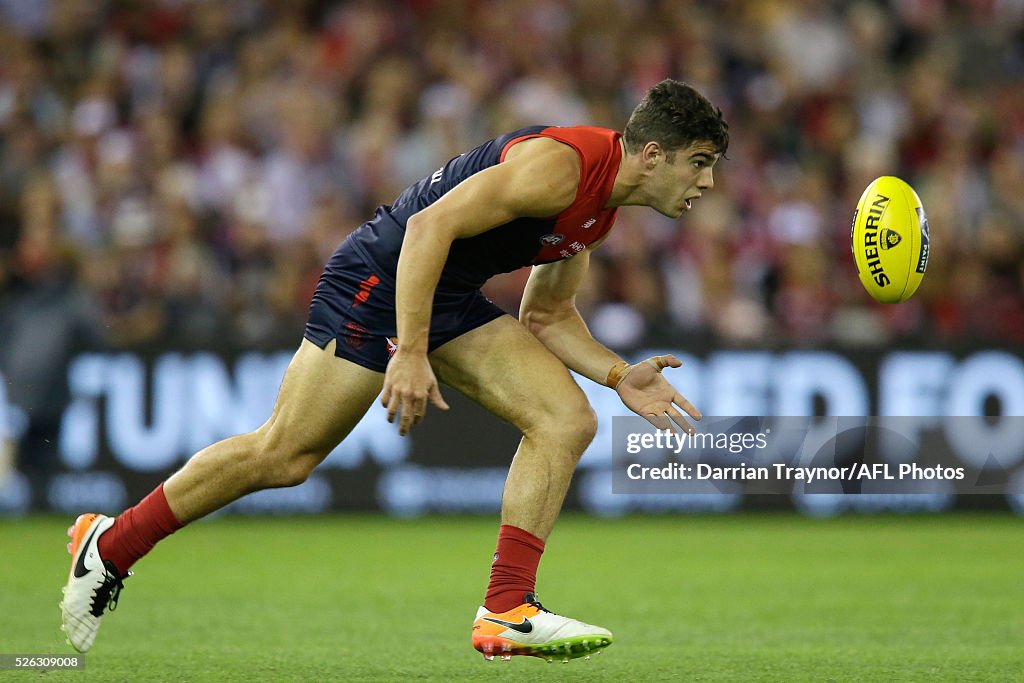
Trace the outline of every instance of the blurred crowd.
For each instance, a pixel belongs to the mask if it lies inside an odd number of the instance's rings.
[[[294,346],[300,337],[310,297],[325,260],[346,235],[411,183],[494,134],[531,124],[622,126],[646,88],[668,76],[692,83],[725,111],[733,143],[716,170],[716,186],[679,222],[645,209],[624,209],[611,239],[594,255],[592,276],[579,302],[597,337],[618,348],[646,344],[743,346],[1023,343],[1024,330],[1024,0],[818,2],[814,0],[429,0],[328,2],[320,0],[0,0],[0,341],[7,378],[81,344],[136,348],[182,345]],[[916,297],[899,307],[873,304],[856,279],[848,241],[852,211],[866,183],[880,175],[899,175],[915,185],[929,214],[933,250],[928,273]],[[488,295],[514,314],[526,275],[521,271],[489,282]]]

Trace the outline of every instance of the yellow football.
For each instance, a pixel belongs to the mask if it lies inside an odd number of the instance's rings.
[[[927,266],[930,246],[928,221],[920,199],[912,187],[901,179],[893,176],[882,176],[871,182],[861,196],[854,214],[851,229],[851,246],[859,278],[867,291],[873,298],[882,303],[897,303],[905,301],[918,289]]]

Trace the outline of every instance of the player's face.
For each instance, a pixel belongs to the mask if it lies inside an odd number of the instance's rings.
[[[684,149],[677,150],[671,163],[663,152],[648,181],[652,208],[669,217],[676,218],[693,207],[693,202],[701,196],[704,190],[710,189],[714,186],[713,167],[720,157],[711,144],[706,142],[697,142]]]

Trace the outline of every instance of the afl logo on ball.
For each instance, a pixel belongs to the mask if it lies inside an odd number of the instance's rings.
[[[543,245],[554,246],[561,244],[566,239],[564,234],[551,233],[553,234],[547,234],[540,237],[540,241]]]
[[[887,250],[896,246],[900,243],[901,239],[898,233],[893,230],[885,228],[880,231],[880,245],[883,250]]]

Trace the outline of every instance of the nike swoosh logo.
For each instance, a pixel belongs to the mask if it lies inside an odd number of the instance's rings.
[[[530,633],[533,629],[533,625],[528,618],[524,617],[522,622],[518,623],[514,623],[498,619],[487,617],[483,617],[483,620],[511,629],[524,634]]]
[[[98,524],[93,528],[92,532],[85,541],[74,568],[74,576],[77,578],[83,578],[89,571],[85,565],[85,557],[87,553],[87,549],[98,529]]]

